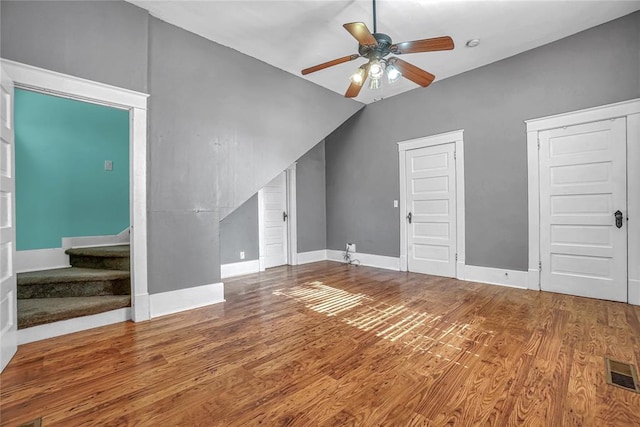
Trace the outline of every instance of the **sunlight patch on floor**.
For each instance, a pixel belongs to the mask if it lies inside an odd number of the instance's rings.
[[[390,342],[399,343],[412,350],[430,354],[447,361],[468,368],[462,361],[466,357],[479,357],[477,347],[488,346],[487,341],[494,337],[491,332],[482,331],[475,325],[444,321],[443,316],[413,310],[401,304],[392,305],[385,303],[376,303],[374,299],[364,294],[355,294],[326,285],[319,281],[315,281],[291,288],[277,290],[272,294],[293,299],[304,304],[308,308],[319,313],[338,318],[343,322],[364,331],[372,333]]]

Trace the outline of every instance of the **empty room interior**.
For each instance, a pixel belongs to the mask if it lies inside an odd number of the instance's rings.
[[[640,426],[640,1],[423,1],[419,0],[199,1],[0,1],[1,140],[0,145],[0,426],[142,425],[147,426]]]

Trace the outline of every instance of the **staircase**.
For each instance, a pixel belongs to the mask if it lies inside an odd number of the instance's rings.
[[[125,245],[70,249],[66,251],[70,258],[71,267],[67,268],[37,271],[17,274],[17,293],[18,329],[26,328],[68,319],[100,313],[130,306],[130,245]]]

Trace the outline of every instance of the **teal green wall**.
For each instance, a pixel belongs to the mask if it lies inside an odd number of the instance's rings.
[[[29,250],[61,247],[61,238],[117,234],[129,226],[129,111],[17,89],[15,93],[16,231],[16,250]],[[113,171],[104,171],[105,160],[112,160]]]

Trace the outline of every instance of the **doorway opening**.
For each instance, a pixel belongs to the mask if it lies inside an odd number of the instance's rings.
[[[18,330],[69,319],[130,307],[130,283],[129,240],[130,210],[129,112],[125,110],[17,88],[14,92],[15,173],[17,307]]]
[[[261,189],[258,193],[259,252],[260,271],[263,271],[268,268],[284,265],[297,265],[297,225],[296,202],[296,165],[293,164]]]
[[[634,215],[640,208],[640,98],[613,104],[526,121],[527,135],[529,218],[529,288],[595,298],[620,301],[640,305],[640,264],[631,261],[640,258],[640,237]]]
[[[465,253],[464,157],[463,129],[442,134],[405,141],[398,142],[400,180],[400,270],[464,279]]]
[[[115,314],[104,313],[65,321],[64,327],[56,327],[55,323],[21,330],[16,336],[18,344],[34,341],[129,319],[140,321],[149,319],[149,300],[147,280],[146,217],[146,199],[147,95],[141,93],[46,70],[8,60],[1,59],[3,75],[12,78],[15,89],[51,95],[61,98],[79,101],[117,109],[123,111],[129,123],[128,135],[129,149],[129,206],[128,215],[130,227],[129,231],[131,275],[130,279],[131,307],[124,312],[117,310]],[[16,268],[15,245],[12,252],[12,271],[15,275]],[[105,163],[101,166],[116,167],[113,163],[109,165]]]

